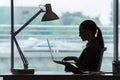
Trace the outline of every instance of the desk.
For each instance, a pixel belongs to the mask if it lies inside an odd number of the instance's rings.
[[[18,75],[10,74],[12,73],[0,75],[0,77],[3,77],[3,80],[120,80],[120,75],[106,74],[74,74],[70,73],[60,72],[48,71],[50,72],[46,71],[43,71],[36,73],[32,75],[33,74],[23,75]]]

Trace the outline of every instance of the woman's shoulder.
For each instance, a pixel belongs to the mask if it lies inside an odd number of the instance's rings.
[[[95,52],[95,54],[101,51],[101,47],[102,48],[100,44],[96,41],[93,42],[95,43],[93,43],[87,47],[86,47],[85,51],[89,52],[94,54]]]
[[[91,47],[96,48],[101,48],[101,45],[99,44],[97,39],[96,38],[93,40],[88,44],[87,43],[87,47],[90,47],[93,48]]]

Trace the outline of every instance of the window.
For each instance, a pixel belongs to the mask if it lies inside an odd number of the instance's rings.
[[[54,12],[56,12],[60,18],[61,19],[53,21],[47,22],[41,22],[41,16],[44,14],[41,14],[29,25],[22,31],[16,37],[22,50],[24,54],[28,59],[29,63],[29,67],[32,68],[36,69],[36,71],[42,70],[51,71],[55,70],[58,71],[64,71],[64,66],[57,64],[53,63],[51,59],[50,54],[48,51],[48,47],[46,39],[49,39],[53,50],[54,55],[57,59],[61,59],[66,56],[70,55],[71,56],[79,56],[82,50],[85,46],[86,42],[82,42],[78,35],[78,29],[79,25],[83,20],[87,19],[91,19],[95,21],[99,26],[102,30],[105,43],[105,45],[107,48],[107,50],[104,55],[102,66],[102,71],[112,71],[113,51],[113,0],[70,0],[56,0],[58,1],[52,0],[30,0],[32,1],[26,0],[14,0],[15,6],[14,8],[15,12],[14,18],[15,24],[15,30],[16,30],[22,25],[38,11],[39,7],[40,4],[44,5],[47,3],[51,3]],[[5,1],[0,1],[0,29],[0,56],[0,61],[1,65],[0,70],[2,72],[8,72],[10,69],[10,47],[11,49],[10,42],[10,30],[11,32],[10,25],[10,1],[8,0],[3,0]],[[18,52],[16,48],[15,49],[15,68],[22,68],[23,65]]]

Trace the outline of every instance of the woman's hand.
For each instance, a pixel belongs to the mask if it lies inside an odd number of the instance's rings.
[[[73,56],[69,56],[64,58],[63,57],[63,61],[65,61],[74,60],[75,62],[79,59],[77,57]]]

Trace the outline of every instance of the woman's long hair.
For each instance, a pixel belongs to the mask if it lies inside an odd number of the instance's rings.
[[[96,35],[98,41],[102,48],[104,47],[104,41],[102,35],[102,33],[99,27],[97,27],[96,23],[94,21],[90,20],[86,20],[84,21],[79,25],[84,27],[83,28],[83,29],[92,31],[92,32],[95,36],[97,33],[97,37]]]

